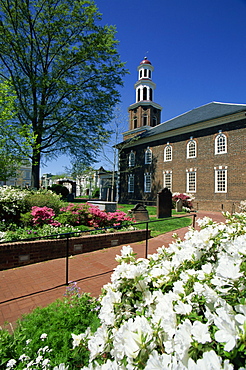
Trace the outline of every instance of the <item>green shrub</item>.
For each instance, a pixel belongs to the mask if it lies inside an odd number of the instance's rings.
[[[60,213],[55,219],[63,225],[74,225],[78,224],[78,215],[74,213],[67,211]]]
[[[79,334],[85,331],[89,325],[93,332],[97,329],[100,323],[97,312],[99,307],[97,300],[93,298],[88,294],[84,294],[80,296],[75,284],[68,288],[68,292],[64,298],[55,302],[44,308],[37,308],[31,314],[25,315],[23,319],[18,322],[17,327],[12,335],[3,330],[0,330],[0,368],[6,369],[5,365],[10,358],[18,360],[25,353],[32,359],[37,357],[37,354],[40,347],[47,346],[53,350],[48,354],[51,366],[59,365],[61,363],[69,364],[69,369],[75,369],[88,364],[89,351],[85,347],[80,347],[78,351],[72,351],[72,342],[71,331],[75,334]],[[43,333],[47,334],[47,337],[41,340]]]
[[[32,217],[31,212],[27,212],[25,213],[21,213],[20,216],[20,223],[25,227],[32,225],[33,215]]]
[[[78,232],[82,231],[80,229],[69,225],[57,227],[53,226],[49,224],[45,224],[41,227],[37,227],[33,226],[27,229],[23,228],[24,227],[19,227],[14,230],[7,231],[4,235],[4,241],[14,241],[22,239],[25,239],[40,238],[52,235],[68,233]],[[65,236],[61,236],[59,237],[63,237]],[[56,238],[55,235],[54,238]]]
[[[36,206],[39,207],[45,207],[52,208],[54,211],[56,215],[58,215],[61,207],[64,205],[63,201],[61,200],[61,196],[56,194],[50,190],[40,190],[36,191],[33,191],[29,193],[25,199],[25,200],[27,211],[30,211],[32,207]]]

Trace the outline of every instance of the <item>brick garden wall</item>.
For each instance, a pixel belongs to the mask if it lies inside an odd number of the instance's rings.
[[[67,239],[56,239],[54,240],[43,240],[23,242],[19,242],[0,244],[0,270],[12,268],[53,259],[65,257],[67,252]],[[93,251],[101,249],[108,248],[120,245],[124,245],[143,240],[146,238],[146,230],[133,230],[135,231],[130,231],[104,234],[92,235],[70,238],[68,252],[69,256]],[[148,232],[148,237],[150,237],[150,229]]]

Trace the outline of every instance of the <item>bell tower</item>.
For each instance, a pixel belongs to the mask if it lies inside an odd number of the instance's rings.
[[[156,85],[152,80],[152,76],[154,68],[149,60],[145,57],[137,68],[138,72],[138,80],[134,86],[135,90],[136,102],[129,106],[128,110],[129,114],[129,131],[126,133],[128,137],[139,133],[157,125],[161,123],[161,113],[162,107],[158,104],[154,102],[154,92]]]

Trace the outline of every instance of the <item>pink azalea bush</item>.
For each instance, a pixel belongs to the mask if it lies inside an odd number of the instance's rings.
[[[174,202],[174,206],[176,204],[177,200],[181,199],[183,202],[183,206],[191,209],[193,205],[192,206],[192,201],[196,198],[191,194],[183,193],[179,193],[177,192],[172,194],[172,201]],[[175,208],[175,207],[176,206],[172,207]]]
[[[108,212],[100,210],[97,206],[91,206],[90,205],[89,210],[92,216],[92,220],[89,220],[88,223],[89,226],[98,227],[116,226],[120,226],[121,224],[126,222],[129,221],[129,222],[133,221],[132,218],[128,217],[123,211],[112,212]]]
[[[63,207],[60,209],[60,213],[56,220],[60,221],[63,224],[67,224],[75,226],[78,225],[89,225],[89,221],[90,221],[92,217],[89,210],[89,205],[87,204],[77,204],[69,203],[68,205]]]
[[[80,204],[78,205],[71,203],[70,204],[60,209],[60,214],[57,218],[58,221],[64,224],[65,223],[76,226],[77,225],[83,225],[97,228],[99,227],[101,228],[111,226],[119,226],[128,222],[132,222],[134,220],[127,216],[125,212],[120,211],[112,212],[108,212],[100,210],[97,206],[86,204]]]
[[[32,221],[34,225],[39,226],[41,226],[45,224],[49,224],[53,226],[60,226],[61,224],[56,220],[54,220],[55,214],[54,210],[52,208],[44,207],[33,206],[31,210],[31,214],[33,217]]]

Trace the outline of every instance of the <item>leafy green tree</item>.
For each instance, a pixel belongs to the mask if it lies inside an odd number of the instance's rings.
[[[126,72],[117,52],[114,26],[101,26],[101,16],[94,2],[90,0],[0,0],[0,75],[4,78],[11,81],[16,94],[17,116],[11,119],[11,123],[20,134],[17,138],[9,135],[9,139],[13,141],[17,147],[24,141],[31,146],[30,157],[32,161],[32,185],[38,188],[41,158],[45,161],[64,153],[85,163],[95,160],[96,153],[101,144],[107,140],[108,135],[105,124],[110,121],[112,109],[119,100],[118,86],[122,84],[122,78]]]
[[[11,124],[10,126],[4,124],[16,115],[14,104],[15,100],[15,96],[13,93],[12,88],[9,82],[5,81],[0,81],[0,180],[5,181],[9,178],[15,176],[17,168],[18,168],[22,159],[19,154],[16,150],[15,146],[11,146],[8,140],[7,141],[8,132],[12,130]]]

